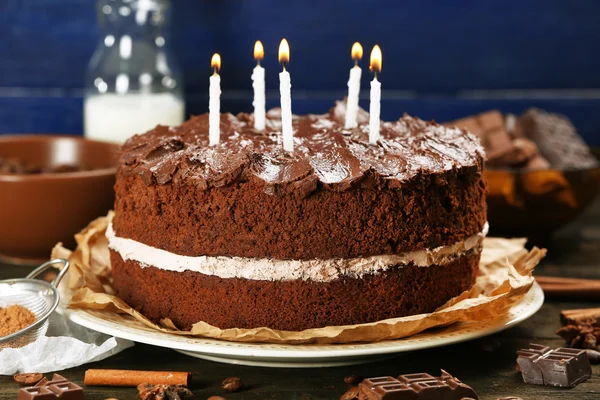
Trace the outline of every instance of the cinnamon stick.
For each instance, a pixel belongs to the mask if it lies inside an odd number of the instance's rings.
[[[154,371],[124,370],[118,370],[90,369],[85,372],[84,383],[89,386],[110,386],[135,387],[142,383],[173,385],[181,385],[188,386],[191,376],[190,372]]]
[[[595,280],[557,277],[535,276],[536,280],[540,285],[544,291],[545,295],[549,298],[561,298],[593,300],[600,300],[600,280]]]
[[[587,324],[600,323],[600,308],[591,308],[589,309],[581,309],[565,310],[561,311],[560,315],[561,321],[563,325],[576,325]]]
[[[577,299],[582,300],[593,300],[600,301],[600,287],[592,286],[565,286],[549,284],[540,284],[547,298]]]
[[[596,285],[600,286],[600,280],[589,279],[573,278],[560,277],[540,276],[535,276],[536,281],[539,283],[550,283],[566,285],[576,285],[580,284],[591,285]]]

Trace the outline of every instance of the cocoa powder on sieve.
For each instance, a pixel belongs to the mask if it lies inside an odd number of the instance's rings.
[[[6,336],[18,331],[34,323],[36,319],[33,313],[26,308],[19,305],[14,305],[4,308],[0,308],[0,337]]]

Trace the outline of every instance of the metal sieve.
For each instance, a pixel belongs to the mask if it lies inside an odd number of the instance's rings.
[[[19,305],[28,309],[35,315],[36,321],[31,325],[21,330],[6,336],[0,337],[0,350],[10,347],[21,347],[36,340],[47,332],[48,324],[48,319],[59,303],[59,294],[57,287],[63,277],[67,271],[70,263],[65,259],[58,258],[49,261],[41,265],[23,279],[13,279],[0,281],[0,307],[7,307],[13,305]],[[62,268],[51,284],[43,280],[33,279],[56,264],[62,264]]]

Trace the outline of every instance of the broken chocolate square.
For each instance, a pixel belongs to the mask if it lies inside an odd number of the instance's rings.
[[[546,346],[531,343],[529,348],[518,351],[517,363],[523,377],[525,383],[563,387],[573,387],[591,377],[591,366],[585,351],[567,348],[560,348],[553,350]]]
[[[513,131],[515,128],[508,127],[502,114],[498,110],[493,110],[473,116],[454,121],[445,125],[453,125],[466,130],[478,136],[486,151],[487,159],[487,165],[493,167],[521,167],[527,164],[529,160],[538,155],[538,149],[535,143],[528,139],[519,137],[514,139],[509,130]]]
[[[548,160],[553,167],[561,169],[578,168],[588,168],[598,166],[598,162],[567,116],[557,114],[549,113],[539,109],[531,108],[520,117],[518,121],[519,128],[523,135],[536,143],[543,157]]]
[[[423,399],[434,400],[439,399],[450,400],[467,398],[478,399],[478,397],[474,390],[446,372],[442,370],[442,375],[439,377],[434,377],[426,373],[420,373],[401,375],[397,379],[390,376],[365,379],[359,384],[359,399],[364,400],[398,400]]]
[[[24,388],[19,390],[17,400],[56,400],[57,396],[53,392],[48,389],[44,387],[39,387],[33,386],[35,387]]]
[[[65,378],[57,374],[54,374],[50,382],[45,377],[39,382],[35,386],[21,389],[18,393],[18,400],[84,400],[84,393],[82,388],[74,383],[69,381]]]
[[[48,389],[54,393],[62,400],[79,400],[84,398],[83,389],[79,386],[71,382],[67,382],[59,383],[48,386]]]

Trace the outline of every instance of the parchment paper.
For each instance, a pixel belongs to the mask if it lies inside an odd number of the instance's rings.
[[[532,274],[534,268],[545,255],[546,250],[535,248],[528,252],[524,247],[526,239],[485,238],[480,265],[481,274],[472,289],[452,299],[433,313],[391,319],[365,324],[310,329],[298,332],[273,330],[268,328],[242,329],[220,329],[201,321],[194,324],[191,331],[181,331],[168,319],[161,320],[158,326],[114,295],[110,266],[108,244],[104,234],[112,216],[111,212],[108,216],[96,219],[76,236],[77,248],[72,252],[59,243],[54,247],[52,257],[67,257],[71,263],[68,282],[68,293],[62,293],[70,299],[69,307],[101,311],[112,321],[118,320],[125,325],[133,325],[132,318],[153,329],[174,334],[195,336],[242,342],[279,343],[295,344],[316,343],[322,344],[333,343],[369,342],[407,337],[433,327],[440,327],[459,322],[480,322],[502,316],[529,291],[534,281]]]

